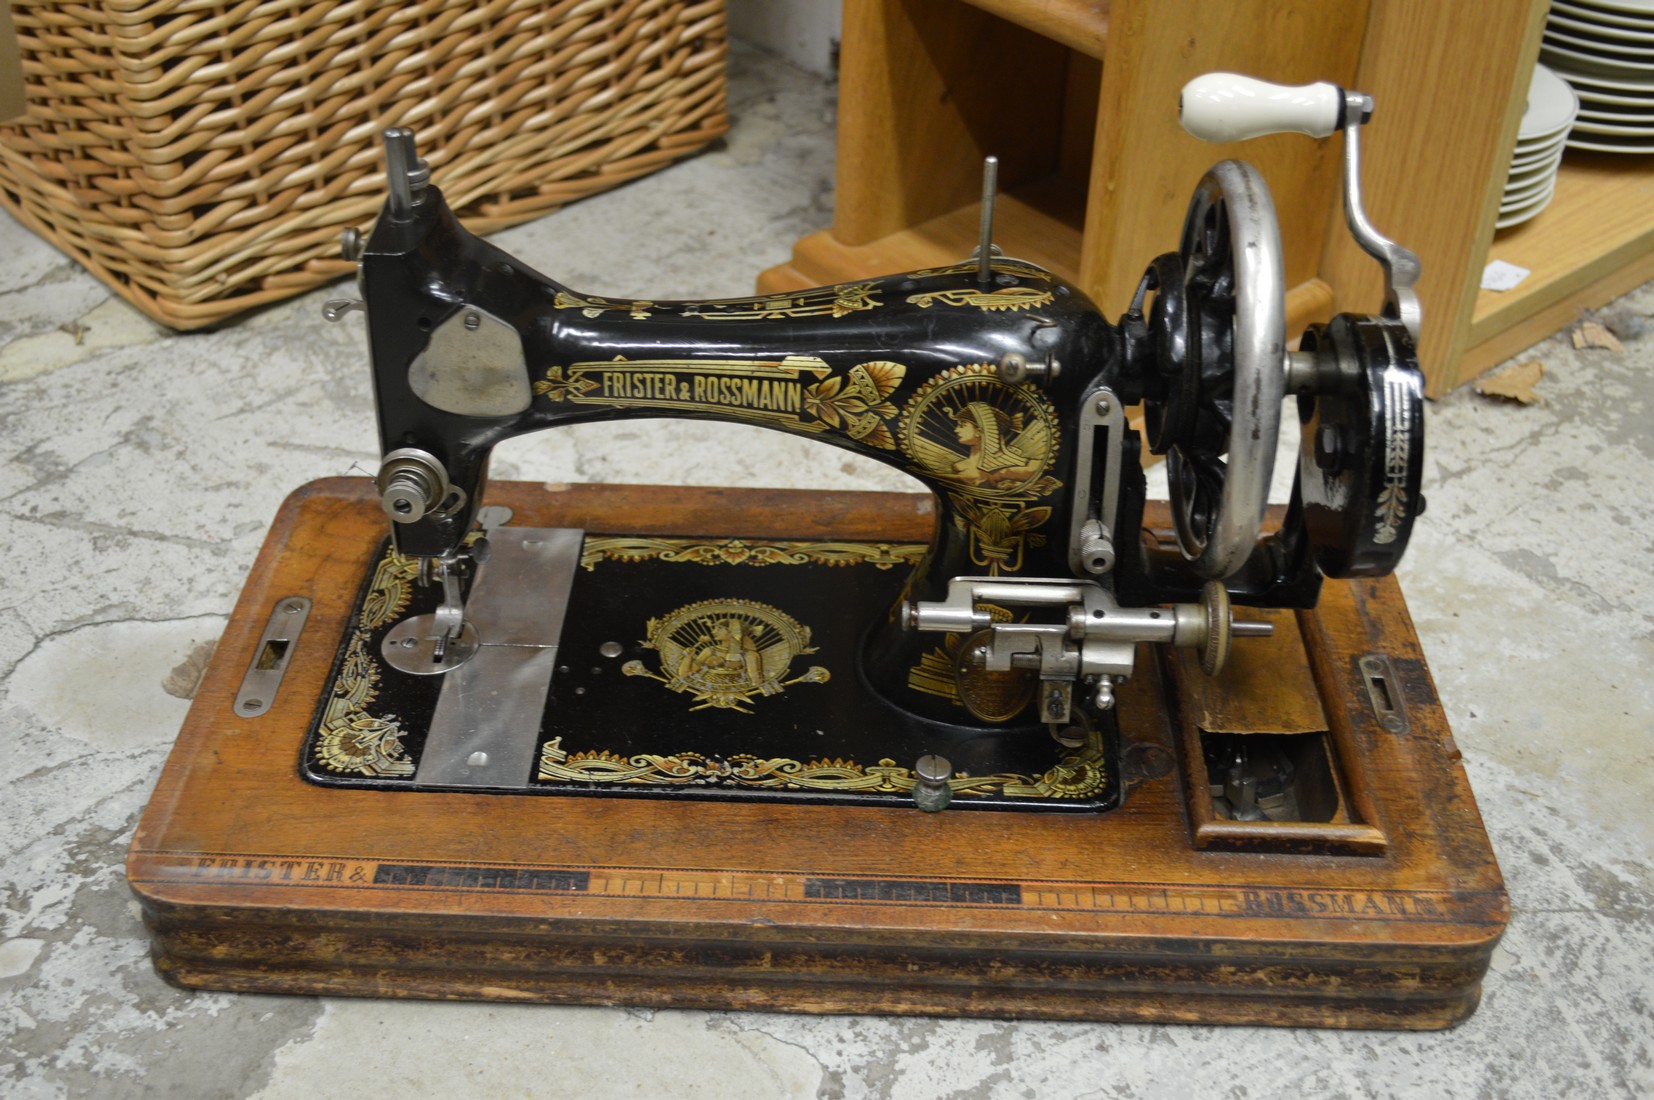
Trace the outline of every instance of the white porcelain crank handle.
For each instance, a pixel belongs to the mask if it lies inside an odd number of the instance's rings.
[[[1346,102],[1345,92],[1329,81],[1297,86],[1276,84],[1233,73],[1207,73],[1186,83],[1180,97],[1180,121],[1187,132],[1201,140],[1218,143],[1238,141],[1279,132],[1296,132],[1322,139],[1344,127]]]

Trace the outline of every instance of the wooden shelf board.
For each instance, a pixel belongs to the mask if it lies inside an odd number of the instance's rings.
[[[1468,343],[1475,348],[1548,312],[1566,324],[1576,306],[1594,305],[1592,290],[1614,284],[1613,273],[1638,265],[1654,251],[1654,164],[1649,158],[1569,151],[1559,174],[1556,194],[1550,205],[1531,221],[1497,233],[1486,256],[1530,269],[1534,273],[1511,291],[1478,293]]]
[[[975,250],[979,232],[980,204],[974,203],[860,246],[843,245],[828,229],[805,238],[797,243],[791,263],[764,272],[758,281],[761,292],[792,290],[962,261]],[[996,203],[994,241],[1007,255],[1037,263],[1068,281],[1077,283],[1081,229],[1045,211],[1051,206],[1044,188],[1002,195]]]
[[[827,229],[798,241],[791,261],[764,271],[757,280],[759,293],[782,293],[962,261],[976,249],[979,231],[980,204],[972,203],[920,224],[863,245],[851,246],[841,242]],[[1091,293],[1078,278],[1084,196],[1064,187],[1056,176],[1025,185],[997,201],[994,241],[1007,255],[1036,263]],[[1326,282],[1314,277],[1288,290],[1285,307],[1289,332],[1295,333],[1306,324],[1331,317],[1334,298]],[[1108,317],[1123,312],[1128,302],[1096,303]],[[1145,269],[1153,257],[1145,255],[1140,260]]]
[[[1098,60],[1103,60],[1108,35],[1110,0],[967,0],[971,5]]]

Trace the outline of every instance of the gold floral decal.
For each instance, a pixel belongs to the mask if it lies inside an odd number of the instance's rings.
[[[612,536],[587,538],[582,547],[581,565],[590,572],[602,561],[639,561],[655,559],[667,562],[712,565],[747,565],[754,566],[818,564],[832,566],[870,565],[885,571],[897,565],[914,565],[923,557],[926,547],[922,544],[785,541],[771,542],[750,542],[737,538],[714,543],[691,539]]]
[[[546,379],[535,383],[532,388],[535,395],[549,396],[552,401],[559,402],[578,399],[599,388],[599,383],[587,377],[564,378],[562,366],[551,366],[547,372]]]
[[[990,576],[1021,570],[1024,549],[1044,546],[1047,539],[1036,531],[1050,519],[1054,509],[1047,507],[1025,507],[1021,505],[979,501],[957,494],[953,500],[956,506],[955,523],[965,528],[971,536],[971,559],[974,564],[988,570]]]
[[[375,776],[412,776],[415,765],[401,744],[402,730],[395,720],[369,714],[368,707],[377,697],[380,672],[370,653],[370,633],[393,619],[405,609],[418,573],[417,561],[388,550],[375,571],[362,611],[319,727],[315,751],[316,760],[335,773]]]
[[[910,296],[907,301],[922,308],[928,308],[935,303],[965,307],[974,307],[987,311],[1018,311],[1042,306],[1052,301],[1054,295],[1051,290],[1031,287],[1013,286],[986,290],[971,288],[959,288],[925,292]]]
[[[561,289],[555,296],[553,306],[557,309],[579,309],[586,318],[596,318],[605,312],[626,312],[634,319],[642,320],[648,318],[656,303],[649,301],[624,301],[593,296],[583,297]]]
[[[732,786],[760,789],[911,793],[917,782],[911,771],[886,758],[867,767],[845,759],[821,759],[807,762],[781,758],[764,759],[742,753],[722,761],[691,752],[674,755],[640,754],[628,757],[603,752],[567,753],[558,737],[543,745],[536,777],[543,781],[568,781],[594,784]],[[947,782],[955,796],[1002,796],[1020,798],[1084,798],[1102,789],[1108,781],[1101,732],[1090,730],[1084,745],[1064,756],[1054,767],[1038,777],[1004,772],[986,776],[955,775]]]
[[[745,705],[759,695],[772,696],[798,683],[824,683],[831,679],[827,669],[814,665],[799,677],[785,678],[795,657],[817,651],[810,643],[810,629],[771,605],[743,599],[703,600],[675,610],[663,619],[647,621],[645,647],[660,652],[662,673],[650,672],[641,661],[630,661],[621,667],[625,675],[646,677],[660,681],[673,691],[692,695],[691,711],[714,707],[752,713]]]
[[[820,316],[839,318],[851,313],[875,309],[881,304],[877,298],[878,290],[872,281],[816,288],[792,295],[774,295],[761,298],[699,303],[691,303],[684,309],[683,316],[714,320],[747,320],[797,318]]]
[[[853,366],[847,376],[833,376],[807,387],[804,394],[804,409],[834,429],[843,426],[851,438],[882,449],[894,450],[895,442],[887,422],[897,416],[898,410],[886,398],[901,385],[906,369],[904,365],[886,361],[873,361]]]

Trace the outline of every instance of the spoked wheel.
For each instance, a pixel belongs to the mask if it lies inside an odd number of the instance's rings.
[[[1230,577],[1244,565],[1258,540],[1273,469],[1285,383],[1284,279],[1278,228],[1268,188],[1253,168],[1240,161],[1222,161],[1205,175],[1191,200],[1178,255],[1159,259],[1150,272],[1157,294],[1150,327],[1162,353],[1157,364],[1164,381],[1161,400],[1148,404],[1151,447],[1166,454],[1172,509],[1181,551],[1196,573],[1211,580]],[[1175,368],[1164,360],[1174,346],[1182,346],[1181,365]]]

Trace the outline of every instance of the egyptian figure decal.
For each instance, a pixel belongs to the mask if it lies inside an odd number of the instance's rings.
[[[656,679],[673,691],[692,694],[695,710],[716,707],[751,713],[745,705],[758,696],[772,696],[793,684],[828,682],[828,669],[812,665],[802,676],[786,679],[794,658],[814,652],[809,629],[778,609],[753,600],[731,599],[701,601],[676,610],[663,619],[648,620],[644,645],[661,653],[661,673],[652,672],[640,661],[631,661],[622,667],[623,674]]]
[[[899,445],[912,463],[922,471],[954,486],[948,494],[955,511],[955,520],[970,533],[972,562],[991,576],[1020,569],[1025,548],[1045,543],[1038,529],[1050,519],[1053,509],[1042,501],[1061,489],[1061,483],[1046,474],[1056,460],[1058,425],[1055,411],[1034,386],[1006,384],[991,364],[977,363],[950,368],[920,386],[904,409],[898,428]]]

